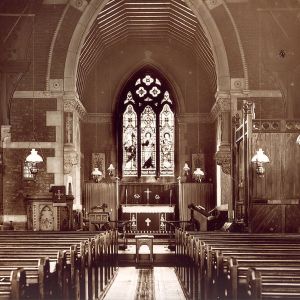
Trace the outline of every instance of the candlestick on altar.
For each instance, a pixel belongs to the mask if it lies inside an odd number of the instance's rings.
[[[170,189],[170,207],[172,203],[172,189]]]
[[[127,200],[128,196],[127,191],[127,187],[125,190],[125,206],[127,206]]]

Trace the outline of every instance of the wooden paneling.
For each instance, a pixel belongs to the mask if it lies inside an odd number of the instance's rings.
[[[85,210],[85,216],[87,216],[89,212],[90,212],[92,207],[96,206],[100,206],[105,203],[109,207],[107,207],[106,211],[111,212],[111,220],[116,220],[116,183],[85,183],[84,188],[84,197],[83,201]]]
[[[213,184],[209,183],[182,183],[182,205],[179,206],[183,209],[180,213],[182,221],[183,220],[189,220],[190,218],[190,213],[188,207],[188,205],[192,203],[195,205],[200,205],[209,210],[212,208],[210,203],[213,203]]]
[[[251,207],[250,213],[250,231],[258,233],[266,232],[277,233],[298,233],[300,228],[300,209],[299,205],[273,204],[256,204]]]
[[[300,199],[300,147],[295,143],[298,135],[297,133],[253,133],[252,138],[252,148],[251,157],[259,147],[263,149],[270,159],[270,163],[265,165],[266,169],[264,177],[258,177],[253,166],[252,170],[252,181],[253,185],[252,190],[252,199]]]
[[[285,232],[294,233],[299,233],[300,231],[300,206],[298,205],[287,205],[286,208],[285,230]]]
[[[265,204],[267,205],[254,205],[250,210],[250,231],[259,233],[260,232],[266,232],[279,233],[283,231],[282,217],[282,209],[280,205],[271,205]]]

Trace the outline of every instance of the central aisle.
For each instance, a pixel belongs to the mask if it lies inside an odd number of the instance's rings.
[[[173,268],[169,267],[155,267],[152,269],[137,269],[134,267],[120,267],[117,275],[109,290],[103,300],[135,300],[139,299],[148,300],[154,299],[159,300],[185,300],[185,297]],[[149,279],[150,277],[151,282],[145,282],[140,279],[141,273],[143,278],[145,272],[150,274]],[[154,290],[147,295],[143,295],[142,290],[148,291],[146,290],[153,285]]]

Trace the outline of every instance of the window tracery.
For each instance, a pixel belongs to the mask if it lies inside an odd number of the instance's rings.
[[[144,176],[174,176],[175,166],[174,162],[175,130],[174,105],[169,92],[167,86],[161,78],[159,79],[150,72],[146,72],[141,76],[135,77],[125,88],[123,94],[123,100],[121,104],[122,122],[122,135],[121,139],[122,151],[122,176],[126,177],[131,176],[137,177]]]

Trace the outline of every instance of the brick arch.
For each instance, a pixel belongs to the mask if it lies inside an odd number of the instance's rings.
[[[80,54],[85,38],[98,14],[103,8],[109,0],[91,0],[90,2],[84,11],[73,33],[67,52],[64,73],[64,90],[70,92],[68,91],[76,92],[76,77]],[[217,90],[222,91],[230,90],[230,74],[225,46],[224,45],[222,37],[216,24],[208,9],[202,1],[198,1],[195,3],[189,0],[186,0],[187,5],[190,7],[196,16],[199,22],[205,30],[211,46],[216,66],[217,82]]]

